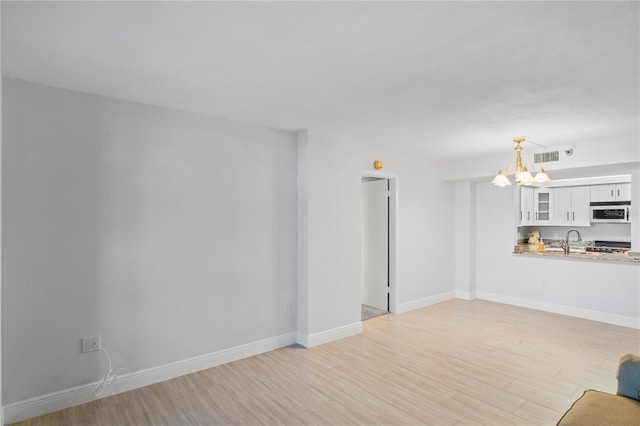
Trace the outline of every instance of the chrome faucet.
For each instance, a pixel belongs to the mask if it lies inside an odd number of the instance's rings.
[[[574,229],[570,229],[567,233],[565,239],[565,241],[561,243],[561,247],[564,251],[565,254],[569,254],[570,252],[569,240],[569,236],[571,232],[575,232],[578,236],[578,241],[581,242],[582,240],[581,235],[578,230]]]

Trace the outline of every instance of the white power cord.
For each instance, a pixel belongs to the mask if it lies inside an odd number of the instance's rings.
[[[103,352],[106,356],[108,360],[108,369],[101,382],[99,383],[94,392],[94,396],[98,396],[103,393],[105,385],[106,386],[114,383],[117,377],[117,376],[113,375],[112,361],[107,351],[102,347],[98,349]]]

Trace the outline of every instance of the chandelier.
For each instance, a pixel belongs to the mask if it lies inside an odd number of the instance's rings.
[[[522,148],[520,144],[527,139],[524,137],[517,137],[512,140],[517,144],[515,148],[516,154],[516,160],[507,165],[504,172],[501,169],[492,181],[494,185],[502,187],[511,185],[511,183],[507,177],[509,175],[515,175],[515,182],[519,185],[529,185],[537,183],[543,183],[550,182],[551,180],[542,167],[534,178],[527,169],[522,160],[521,155]]]

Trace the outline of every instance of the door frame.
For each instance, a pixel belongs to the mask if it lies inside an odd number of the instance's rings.
[[[397,277],[398,269],[397,250],[398,194],[398,188],[399,184],[397,175],[388,173],[363,170],[361,173],[361,178],[374,178],[387,179],[389,183],[389,194],[388,237],[388,254],[389,294],[389,312],[394,313],[398,313],[398,301],[399,285]],[[361,219],[364,213],[361,210]],[[363,254],[361,251],[361,258]]]

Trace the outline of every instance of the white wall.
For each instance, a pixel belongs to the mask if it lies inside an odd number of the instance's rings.
[[[2,247],[2,177],[3,173],[2,166],[2,149],[3,145],[2,140],[2,116],[3,82],[1,77],[2,73],[0,72],[0,425],[4,425],[4,412],[2,386],[3,381],[2,372],[2,324]],[[0,8],[0,71],[2,70],[2,56],[1,52],[2,40],[1,21],[2,23],[1,14],[1,6]]]
[[[294,134],[10,80],[4,82],[3,231],[2,335],[3,343],[3,397],[6,404],[97,380],[103,373],[106,363],[99,353],[80,354],[80,337],[99,334],[114,359],[115,373],[121,375],[296,331],[295,313],[284,312],[283,305],[296,300],[296,150]],[[336,204],[325,210],[312,201],[319,214],[343,215],[343,200],[326,190]],[[358,278],[335,271],[318,279],[341,279],[337,286]],[[360,262],[334,254],[335,260],[358,267]],[[340,296],[330,292],[315,296],[320,300]],[[330,182],[337,186],[348,185],[341,176]],[[359,178],[354,171],[352,186],[359,187]],[[349,229],[332,230],[340,236]],[[334,323],[343,324],[346,318],[338,317]],[[325,265],[313,265],[315,273]],[[313,290],[322,293],[323,285]]]
[[[475,270],[477,254],[475,225],[476,217],[476,196],[475,183],[471,182],[456,182],[454,189],[454,203],[455,207],[453,210],[454,215],[453,238],[456,263],[460,265],[465,265],[468,267],[456,267],[454,271],[454,285],[456,293],[456,297],[469,300],[476,298],[477,294],[477,286]]]
[[[309,159],[309,135],[308,131],[304,130],[296,133],[297,159],[297,271],[297,296],[296,305],[292,307],[297,317],[297,335],[296,340],[303,345],[308,338],[309,332],[309,271],[308,267],[309,259],[309,251],[308,230],[309,224],[308,201],[308,172],[307,174]]]
[[[299,173],[303,180],[301,190],[306,198],[306,211],[299,210],[300,229],[306,228],[306,235],[298,238],[306,240],[301,255],[307,257],[299,260],[306,269],[306,292],[307,330],[299,329],[298,342],[306,346],[312,346],[337,338],[360,332],[361,232],[360,200],[359,143],[317,131],[310,131],[299,138]]]
[[[361,156],[361,168],[368,174],[396,178],[397,186],[397,290],[398,312],[403,312],[452,297],[454,293],[453,271],[454,259],[454,237],[453,184],[442,180],[438,164],[428,160],[396,153],[363,149]],[[374,160],[383,160],[384,169],[377,173],[373,167]]]

